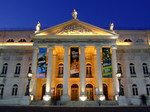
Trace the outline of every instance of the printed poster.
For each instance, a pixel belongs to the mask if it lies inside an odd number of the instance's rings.
[[[70,76],[73,77],[79,77],[79,48],[78,47],[74,47],[70,49]]]
[[[47,65],[46,58],[47,52],[47,48],[39,48],[38,58],[37,65],[37,78],[46,78],[47,70]]]
[[[111,55],[110,48],[102,48],[102,64],[103,62],[102,70],[102,74],[103,78],[112,78],[112,68]]]

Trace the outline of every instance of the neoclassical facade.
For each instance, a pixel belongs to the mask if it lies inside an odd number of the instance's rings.
[[[146,30],[113,30],[113,24],[111,24],[110,30],[103,29],[84,22],[77,19],[77,13],[73,13],[73,19],[64,23],[42,30],[40,28],[40,23],[38,23],[35,32],[31,30],[27,31],[27,30],[9,30],[0,31],[0,94],[1,97],[0,104],[19,104],[26,91],[26,87],[28,83],[28,79],[27,75],[30,71],[32,74],[29,91],[34,101],[42,101],[44,97],[46,100],[55,100],[63,102],[84,100],[89,101],[106,100],[110,101],[117,100],[119,95],[123,96],[134,104],[138,104],[140,95],[144,94],[149,97],[150,93],[150,31]],[[119,73],[121,74],[121,78],[119,82],[117,75]]]

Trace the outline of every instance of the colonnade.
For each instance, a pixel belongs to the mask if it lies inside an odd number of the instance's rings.
[[[63,83],[63,94],[61,100],[64,101],[69,100],[68,89],[68,79],[69,69],[68,70],[69,63],[68,58],[69,52],[69,48],[72,46],[64,46],[64,61]],[[86,100],[85,86],[86,80],[85,82],[86,77],[85,66],[85,47],[87,46],[79,46],[80,52],[80,76],[80,98],[84,97]],[[103,87],[102,76],[102,72],[101,57],[100,50],[102,46],[95,46],[96,50],[96,70],[95,68],[97,75],[97,85],[98,91],[97,95],[99,96],[103,96]],[[51,82],[52,76],[52,65],[53,59],[52,61],[53,53],[53,46],[50,46],[47,48],[48,52],[48,64],[47,69],[46,86],[46,91],[45,95],[47,96],[51,96]],[[31,82],[30,89],[30,93],[33,95],[35,95],[36,81],[36,74],[38,54],[38,48],[34,47],[33,50],[32,67],[32,73],[34,74],[32,79]],[[116,48],[114,47],[112,47],[112,62],[113,72],[114,88],[113,88],[115,96],[116,95],[118,95],[119,91],[119,86],[116,75],[117,71],[117,67],[116,52]]]

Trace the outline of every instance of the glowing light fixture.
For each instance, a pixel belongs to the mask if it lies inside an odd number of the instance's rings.
[[[81,95],[80,98],[81,101],[85,101],[87,98],[87,96],[83,95]]]
[[[43,98],[44,101],[49,101],[51,99],[50,95],[44,95]]]
[[[31,101],[33,101],[34,97],[35,96],[31,95],[30,96]]]
[[[105,100],[105,96],[104,95],[100,95],[99,99],[100,101],[104,101]]]

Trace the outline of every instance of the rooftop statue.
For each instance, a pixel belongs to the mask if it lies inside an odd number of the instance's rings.
[[[41,25],[39,21],[36,26],[36,30],[35,33],[39,32],[41,27]]]
[[[72,13],[72,15],[73,19],[77,19],[77,15],[78,15],[77,11],[74,9]]]
[[[114,31],[114,23],[111,23],[110,26],[109,30],[110,29],[112,31]]]

